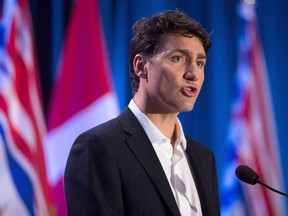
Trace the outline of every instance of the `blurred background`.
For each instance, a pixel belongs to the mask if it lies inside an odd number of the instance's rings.
[[[288,1],[279,0],[248,1],[249,8],[244,18],[239,11],[239,0],[192,0],[188,1],[182,0],[120,0],[54,0],[42,1],[32,0],[28,1],[0,0],[3,11],[5,2],[27,4],[32,23],[32,41],[35,47],[35,59],[39,77],[39,97],[43,107],[43,114],[45,122],[43,149],[43,157],[49,184],[53,188],[51,193],[46,191],[44,196],[51,204],[48,211],[52,215],[65,215],[65,201],[63,201],[63,183],[61,179],[67,155],[73,141],[78,134],[85,129],[102,122],[117,115],[129,103],[131,97],[128,62],[129,45],[132,34],[131,27],[136,20],[169,9],[179,9],[201,23],[206,30],[211,33],[212,47],[208,54],[208,59],[205,70],[205,81],[200,95],[193,111],[180,116],[185,132],[212,149],[216,157],[222,208],[222,215],[287,215],[288,200],[264,189],[259,185],[245,187],[234,177],[234,170],[238,164],[245,163],[255,169],[266,183],[283,191],[288,191],[287,155],[288,151],[287,135],[288,109],[287,85],[288,81],[288,30],[287,21]],[[87,111],[87,107],[101,97],[95,95],[82,101],[81,96],[88,94],[84,90],[87,86],[88,92],[100,91],[110,95],[108,107],[94,113],[95,120],[90,118],[90,123],[82,127],[84,117],[83,110]],[[249,114],[239,121],[234,114],[242,100],[242,107],[254,103],[259,102]],[[0,188],[0,215],[8,215],[9,205]],[[235,124],[240,123],[236,128],[245,126],[254,116],[262,127],[251,128],[254,124],[245,129],[235,130]],[[250,92],[247,82],[255,82],[256,86],[249,98],[247,105],[242,97]],[[236,74],[245,71],[243,67],[250,71],[248,77],[254,77],[254,81],[245,78],[237,81],[242,75]],[[2,134],[2,153],[10,149]],[[81,121],[81,129],[67,129],[66,126],[73,123],[77,125]],[[244,138],[239,138],[239,144],[232,132],[241,134]],[[247,136],[262,138],[252,143]],[[241,49],[241,45],[254,51],[246,53]],[[54,168],[56,163],[64,164],[59,168]],[[84,47],[94,48],[86,53]],[[0,93],[6,91],[1,83]],[[24,215],[33,215],[29,209]],[[253,76],[254,70],[258,71],[258,75]],[[247,54],[245,61],[240,57]],[[73,115],[81,111],[81,116]],[[15,190],[22,186],[20,182]],[[6,28],[2,22],[1,28]],[[27,199],[22,194],[20,198]],[[65,150],[61,147],[65,143]],[[15,175],[11,174],[15,182]],[[95,43],[90,41],[96,39]],[[259,130],[259,135],[255,134]]]

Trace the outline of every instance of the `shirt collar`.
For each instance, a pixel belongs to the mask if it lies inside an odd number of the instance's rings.
[[[170,139],[163,135],[163,134],[153,123],[139,108],[136,104],[132,98],[128,106],[140,123],[147,135],[149,139],[152,144],[156,143],[160,143],[164,142],[168,140],[169,140],[170,143]],[[177,117],[177,120],[175,130],[176,135],[177,139],[176,141],[176,145],[180,143],[181,143],[183,148],[186,150],[187,143],[184,134],[180,120]]]

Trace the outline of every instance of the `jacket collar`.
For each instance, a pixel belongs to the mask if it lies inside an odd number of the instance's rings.
[[[122,114],[118,117],[123,130],[131,136],[126,140],[127,144],[151,180],[155,187],[166,203],[167,207],[171,210],[172,215],[181,216],[179,211],[175,200],[168,181],[158,158],[148,137],[137,119],[134,115],[129,108],[126,108]]]

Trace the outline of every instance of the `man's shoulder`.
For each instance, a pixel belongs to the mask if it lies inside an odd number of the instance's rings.
[[[132,124],[130,119],[133,115],[129,108],[126,108],[124,111],[119,114],[120,115],[116,117],[100,124],[93,127],[81,133],[79,136],[89,136],[87,137],[93,136],[91,137],[100,136],[113,136],[121,131],[123,131],[123,122],[125,122],[125,124]]]
[[[187,135],[185,135],[186,141],[187,139],[187,144],[188,148],[190,148],[196,151],[201,151],[212,153],[212,150],[206,145],[191,137]]]
[[[119,128],[119,121],[118,117],[116,117],[93,127],[85,131],[80,134],[81,136],[86,135],[88,136],[94,134],[104,134],[109,133],[114,130],[115,132],[116,128]]]
[[[109,146],[114,146],[116,142],[117,143],[118,143],[125,138],[125,134],[123,132],[119,123],[119,121],[118,117],[110,120],[94,127],[83,132],[78,135],[73,144],[73,148],[80,149],[87,149],[87,148],[93,151],[93,149],[105,149]]]

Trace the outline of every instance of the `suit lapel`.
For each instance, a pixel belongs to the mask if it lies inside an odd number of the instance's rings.
[[[162,197],[165,202],[172,213],[174,215],[180,216],[180,214],[168,181],[158,158],[148,137],[135,116],[127,107],[126,109],[119,117],[122,127],[125,132],[130,134],[130,136],[127,140],[127,144],[143,168]]]
[[[186,151],[189,162],[190,162],[191,170],[196,186],[201,204],[202,212],[205,216],[207,197],[204,196],[208,193],[204,192],[206,191],[205,183],[207,179],[204,175],[205,175],[204,170],[205,164],[204,166],[201,152],[197,151],[197,150],[191,142],[192,141],[186,138],[187,140],[187,147]]]

